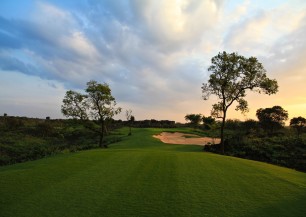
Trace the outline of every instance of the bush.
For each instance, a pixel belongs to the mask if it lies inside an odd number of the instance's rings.
[[[38,136],[42,137],[46,137],[50,136],[55,133],[55,129],[54,128],[50,122],[40,122],[42,123],[38,123],[36,127],[36,132]]]
[[[0,165],[4,165],[33,160],[61,152],[74,152],[76,151],[94,148],[98,148],[98,137],[94,132],[87,129],[77,120],[45,120],[33,119],[14,117],[0,117],[2,129],[0,126]],[[105,142],[108,144],[119,141],[118,135],[112,134],[114,135],[107,136]],[[3,119],[8,118],[8,124],[4,128]]]
[[[13,117],[6,117],[4,120],[4,124],[6,129],[9,130],[17,130],[24,126],[24,122],[21,119]]]
[[[306,139],[285,136],[265,137],[260,138],[258,137],[246,137],[245,135],[242,139],[240,135],[230,137],[226,140],[225,153],[229,155],[249,159],[266,162],[279,165],[284,166],[302,171],[306,171]],[[204,150],[212,152],[219,153],[221,148],[219,144],[216,145],[204,146]]]

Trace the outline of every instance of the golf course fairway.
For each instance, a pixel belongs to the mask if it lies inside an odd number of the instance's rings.
[[[301,217],[306,215],[306,174],[301,172],[264,163],[207,153],[203,152],[199,146],[165,144],[151,136],[162,132],[162,129],[133,129],[133,136],[124,136],[120,142],[112,144],[108,149],[98,149],[58,155],[35,161],[0,167],[0,217],[37,216],[45,217],[50,216],[81,216],[88,217],[97,216],[101,217],[116,216],[157,216],[172,217],[187,216],[223,216],[232,217],[261,216],[274,217],[288,216]],[[122,133],[128,133],[128,129],[122,129]]]

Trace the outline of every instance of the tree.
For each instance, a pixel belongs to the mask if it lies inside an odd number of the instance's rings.
[[[202,115],[200,114],[188,114],[185,116],[185,120],[187,121],[191,121],[190,122],[194,127],[198,126],[202,119]]]
[[[61,111],[65,117],[71,117],[82,120],[82,121],[87,120],[88,120],[89,116],[88,118],[87,109],[88,111],[89,107],[87,99],[87,95],[83,94],[71,90],[67,91],[65,96],[63,100],[63,104],[61,108]]]
[[[126,110],[126,118],[129,124],[129,135],[128,133],[129,136],[132,135],[131,128],[131,126],[135,119],[133,115],[132,117],[132,110],[130,109],[128,110]]]
[[[257,132],[258,134],[258,121],[252,119],[248,119],[241,123],[242,131],[243,129],[246,133],[247,134],[251,134],[253,132]]]
[[[210,129],[211,129],[213,125],[214,125],[216,121],[215,118],[214,118],[210,116],[207,117],[203,116],[202,115],[202,120],[204,128],[209,130]]]
[[[238,119],[227,119],[225,124],[225,128],[228,129],[235,131],[237,131],[241,129],[241,121]]]
[[[247,90],[254,91],[260,93],[262,92],[269,95],[274,94],[278,91],[278,85],[276,80],[267,78],[266,71],[261,63],[254,57],[247,58],[236,53],[227,53],[224,51],[211,59],[212,65],[207,69],[211,73],[207,83],[203,83],[202,88],[203,99],[208,100],[210,95],[216,95],[219,99],[219,103],[213,104],[211,114],[214,117],[222,119],[221,130],[220,128],[221,146],[221,151],[224,155],[224,130],[227,112],[230,106],[235,102],[237,102],[236,110],[243,113],[248,111],[248,105],[245,99]]]
[[[82,120],[84,124],[84,126],[90,129],[99,134],[99,147],[107,147],[107,145],[103,144],[104,135],[105,129],[106,131],[105,121],[112,118],[115,115],[121,112],[121,107],[116,108],[116,103],[115,99],[111,94],[111,89],[107,83],[101,84],[97,83],[97,81],[89,81],[85,90],[86,94],[82,94],[71,90],[67,91],[65,96],[63,100],[63,104],[61,108],[62,113],[67,117],[70,117]],[[95,120],[98,125],[98,131],[96,126],[92,126],[94,122],[89,122],[89,120]]]
[[[132,124],[135,120],[135,117],[132,115],[130,119],[130,120]]]
[[[266,109],[261,108],[256,111],[256,115],[258,119],[261,126],[265,129],[269,131],[272,133],[276,130],[282,128],[288,118],[288,112],[285,110],[280,106],[274,106],[270,108],[264,108]]]
[[[306,127],[306,119],[300,116],[299,117],[295,117],[290,120],[290,127],[295,128],[297,132],[297,136],[299,137],[301,133]]]

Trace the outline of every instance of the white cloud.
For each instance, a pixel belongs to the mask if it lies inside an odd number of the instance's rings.
[[[133,5],[137,14],[139,15],[140,25],[143,29],[145,36],[149,43],[153,43],[156,46],[163,52],[169,52],[179,50],[183,47],[188,47],[199,43],[203,35],[210,29],[214,28],[219,18],[219,8],[222,6],[221,1],[212,1],[208,0],[204,1],[196,0],[190,1],[182,0],[156,1],[152,0],[150,1],[133,1]]]
[[[250,5],[246,15],[244,6],[243,9],[244,13],[242,13],[240,19],[236,18],[237,21],[230,26],[229,31],[224,41],[224,47],[233,50],[240,50],[248,53],[252,53],[252,55],[269,55],[269,51],[273,45],[275,43],[283,37],[296,30],[300,25],[306,14],[305,8],[290,7],[290,2],[285,4],[281,4],[271,10],[267,10],[266,8],[256,9]]]
[[[257,56],[267,69],[268,75],[280,81],[281,90],[277,97],[267,98],[260,96],[264,106],[274,102],[280,102],[281,97],[289,97],[285,92],[294,81],[296,87],[303,88],[302,82],[305,78],[305,26],[305,5],[292,7],[291,1],[285,4],[277,4],[267,7],[268,2],[255,4],[251,1],[242,1],[231,8],[232,2],[220,0],[180,0],[158,1],[152,0],[144,1],[140,0],[130,1],[121,0],[115,1],[93,1],[73,9],[57,6],[50,0],[46,2],[37,2],[37,7],[33,9],[32,16],[23,20],[0,20],[3,29],[0,33],[5,32],[5,43],[0,43],[0,52],[3,58],[6,57],[6,64],[0,61],[0,67],[40,77],[37,81],[32,76],[28,83],[39,84],[46,79],[57,81],[56,86],[65,84],[65,88],[84,88],[86,82],[92,79],[109,83],[118,102],[137,111],[136,117],[172,119],[183,121],[186,113],[209,113],[212,101],[207,102],[201,101],[201,84],[208,79],[207,69],[210,64],[210,59],[220,51],[236,52],[246,56]],[[251,94],[250,105],[258,106],[259,97]],[[56,105],[61,103],[62,91],[53,93],[58,96]],[[300,104],[300,100],[296,99],[290,102]],[[37,95],[37,100],[45,101]],[[238,113],[231,112],[231,117]],[[19,79],[26,78],[19,75]]]
[[[81,58],[85,58],[86,60],[91,59],[95,60],[99,55],[95,47],[94,46],[86,37],[82,32],[74,32],[70,34],[72,35],[62,37],[60,40],[61,43],[60,43],[63,49],[71,49],[71,51],[75,53],[81,57]]]

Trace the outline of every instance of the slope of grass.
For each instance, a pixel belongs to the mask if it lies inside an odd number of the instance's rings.
[[[133,135],[129,137],[124,137],[121,142],[111,145],[109,149],[99,149],[59,155],[35,161],[17,164],[0,168],[0,216],[135,216],[279,216],[304,216],[306,212],[306,174],[292,170],[263,163],[205,153],[198,146],[166,145],[151,136],[162,131],[155,129],[133,129]]]

